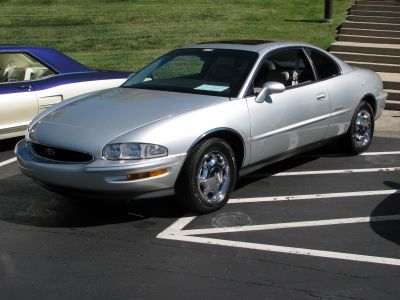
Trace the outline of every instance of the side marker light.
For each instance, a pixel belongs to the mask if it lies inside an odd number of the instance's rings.
[[[159,176],[167,173],[168,171],[165,169],[160,169],[158,170],[157,170],[146,172],[132,174],[128,174],[127,177],[128,180],[135,180],[142,179]]]

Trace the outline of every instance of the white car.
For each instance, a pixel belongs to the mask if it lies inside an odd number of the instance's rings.
[[[22,135],[30,121],[40,112],[54,104],[75,96],[95,91],[119,86],[129,77],[130,73],[123,72],[99,71],[93,70],[79,63],[62,53],[54,49],[41,47],[0,46],[0,139],[9,138]]]

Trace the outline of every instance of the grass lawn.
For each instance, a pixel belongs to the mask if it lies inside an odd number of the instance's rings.
[[[94,0],[0,0],[0,44],[41,45],[56,48],[85,64],[94,68],[116,70],[137,70],[160,55],[179,46],[206,41],[233,39],[295,40],[308,42],[326,48],[335,39],[337,26],[343,21],[349,8],[355,0],[334,0],[334,21],[328,25],[319,23],[323,16],[324,0],[253,0],[242,1],[226,0],[204,1],[122,0],[116,1]]]

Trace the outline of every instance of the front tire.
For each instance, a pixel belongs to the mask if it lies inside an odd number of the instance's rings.
[[[346,141],[349,151],[353,154],[358,154],[367,150],[371,143],[373,135],[374,129],[374,114],[372,109],[370,105],[365,101],[361,101],[357,107],[351,121],[350,127],[345,137]]]
[[[194,146],[185,163],[178,179],[176,186],[176,195],[179,201],[188,209],[194,212],[202,214],[214,211],[219,209],[225,205],[235,184],[237,175],[237,171],[235,155],[229,144],[224,140],[220,138],[210,138]]]

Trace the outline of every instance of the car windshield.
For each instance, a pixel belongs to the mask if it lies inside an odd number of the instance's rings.
[[[197,49],[187,48],[175,50],[161,57],[140,71],[122,85],[122,87],[169,91],[230,97],[236,97],[255,62],[257,60],[258,54],[254,52],[238,50],[214,49]]]

